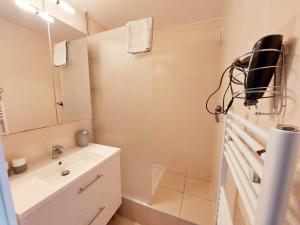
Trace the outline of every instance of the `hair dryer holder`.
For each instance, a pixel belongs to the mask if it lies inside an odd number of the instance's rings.
[[[255,53],[260,52],[270,51],[275,52],[280,52],[279,60],[276,66],[272,66],[260,67],[250,70],[248,69],[242,72],[240,72],[232,76],[238,80],[238,77],[242,75],[247,75],[250,71],[264,70],[272,68],[276,68],[275,69],[273,80],[273,84],[266,87],[252,88],[245,89],[241,90],[234,90],[234,85],[232,86],[231,93],[233,98],[241,99],[245,99],[246,93],[266,93],[260,100],[269,98],[273,98],[271,112],[262,112],[258,111],[257,105],[255,106],[257,110],[255,113],[257,115],[277,115],[281,114],[286,106],[285,91],[286,93],[285,80],[285,47],[286,46],[282,45],[282,49],[280,51],[277,49],[262,49],[249,52],[240,56],[235,59],[235,61],[241,60],[246,57],[251,56]]]

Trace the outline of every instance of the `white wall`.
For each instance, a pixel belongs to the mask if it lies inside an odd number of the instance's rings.
[[[199,179],[210,181],[213,175],[213,162],[216,149],[215,143],[217,130],[214,117],[207,113],[205,109],[206,100],[209,94],[217,86],[220,60],[220,46],[219,42],[220,32],[220,24],[219,20],[212,20],[155,32],[154,37],[152,56],[153,65],[152,66],[152,102],[151,109],[153,117],[152,120],[152,158],[154,163],[187,172],[188,176]]]
[[[93,122],[94,130],[94,142],[122,148],[121,158],[122,180],[122,188],[123,194],[140,200],[146,202],[150,200],[151,196],[151,157],[150,122],[151,116],[150,112],[151,108],[151,70],[152,66],[151,55],[147,54],[138,56],[133,56],[126,53],[126,28],[122,27],[114,30],[107,31],[88,37],[89,58],[92,89]]]

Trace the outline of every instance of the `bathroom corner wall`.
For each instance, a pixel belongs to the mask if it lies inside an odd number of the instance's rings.
[[[257,0],[253,1],[243,0],[226,0],[225,4],[223,24],[224,26],[225,39],[222,49],[222,67],[225,68],[235,57],[251,50],[255,42],[265,35],[279,33],[284,35],[284,41],[287,48],[286,68],[287,84],[287,92],[288,98],[286,111],[279,119],[275,116],[255,116],[252,111],[249,112],[243,105],[243,103],[237,101],[234,105],[234,110],[238,113],[245,116],[262,127],[267,128],[271,126],[275,126],[278,122],[282,123],[295,125],[300,127],[300,107],[299,103],[300,95],[300,57],[299,59],[300,51],[299,39],[300,35],[300,2],[297,0],[288,0],[284,1],[278,0]],[[290,212],[294,219],[294,224],[300,224],[300,185],[295,183],[291,196],[291,202],[293,202],[293,206]],[[261,111],[270,111],[270,102],[261,100],[258,106]],[[298,170],[298,175],[300,175],[300,160]],[[237,214],[239,214],[240,209],[236,209]]]
[[[91,35],[99,33],[104,31],[107,29],[104,26],[91,17],[89,16],[87,16],[88,31],[88,35]]]
[[[213,116],[206,112],[205,106],[207,98],[211,92],[215,89],[219,79],[220,51],[220,20],[216,20],[206,21],[193,24],[155,32],[154,37],[154,43],[152,55],[153,63],[152,83],[153,87],[152,106],[153,119],[152,142],[152,158],[154,163],[187,172],[187,175],[193,178],[210,181],[213,173],[213,156],[216,150],[215,142],[216,142],[217,125]],[[216,107],[212,103],[209,107]]]
[[[88,37],[89,57],[92,86],[92,93],[94,140],[98,143],[121,147],[123,151],[121,156],[123,195],[147,202],[151,197],[151,184],[152,180],[151,171],[151,164],[153,163],[187,172],[189,176],[200,179],[211,180],[213,174],[214,156],[216,152],[216,124],[214,118],[205,112],[205,102],[210,92],[217,86],[220,61],[220,47],[219,43],[220,27],[219,19],[154,32],[153,48],[151,52],[139,55],[131,55],[126,53],[127,32],[125,27],[107,31]]]

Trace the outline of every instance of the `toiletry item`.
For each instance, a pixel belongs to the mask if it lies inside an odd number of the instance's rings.
[[[86,147],[89,143],[89,131],[85,130],[80,130],[76,132],[76,142],[77,146],[82,147]]]
[[[26,159],[25,157],[20,157],[22,158],[12,159],[12,165],[13,171],[15,174],[19,174],[25,172],[27,170],[27,166]]]
[[[10,170],[9,165],[7,161],[5,161],[5,165],[7,172],[8,176],[10,176]]]

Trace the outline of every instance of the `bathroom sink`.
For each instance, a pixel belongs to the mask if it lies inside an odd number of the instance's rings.
[[[57,195],[66,188],[74,183],[83,176],[104,163],[110,158],[116,154],[119,154],[120,150],[119,148],[95,144],[90,144],[89,146],[82,148],[76,148],[65,152],[65,156],[51,161],[47,160],[38,163],[38,165],[31,165],[26,173],[18,176],[12,177],[10,183],[16,211],[19,216],[21,215],[25,217],[30,211]],[[62,172],[66,170],[70,172],[63,176],[62,177]]]
[[[91,167],[96,163],[100,161],[105,158],[107,154],[100,153],[99,151],[87,150],[81,150],[60,159],[58,159],[49,164],[42,167],[33,172],[32,175],[46,182],[54,185],[67,182],[73,178],[85,172],[87,168]],[[67,174],[63,174],[64,170],[69,172]]]

